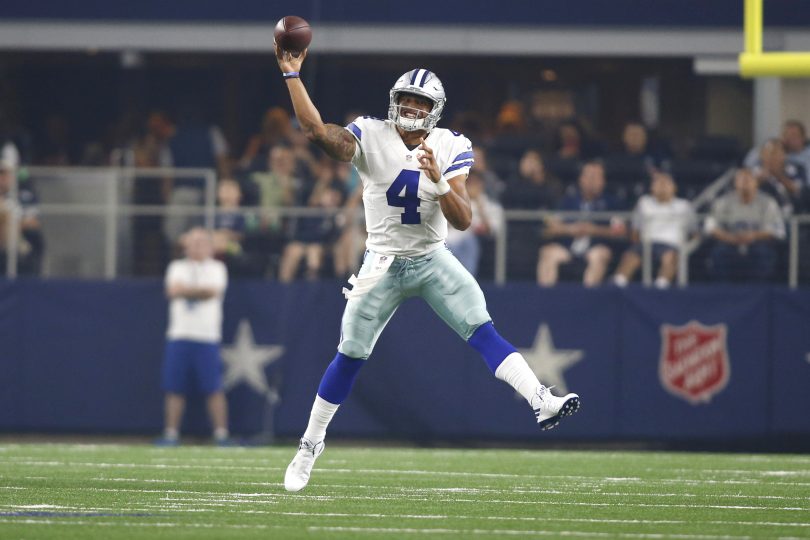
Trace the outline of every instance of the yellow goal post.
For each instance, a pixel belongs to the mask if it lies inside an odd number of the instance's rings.
[[[810,77],[810,53],[804,52],[763,52],[763,0],[745,0],[744,9],[744,50],[739,56],[740,76],[745,77]]]

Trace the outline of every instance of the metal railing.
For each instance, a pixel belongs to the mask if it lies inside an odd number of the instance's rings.
[[[81,194],[82,186],[72,186],[68,197],[58,202],[47,200],[59,194],[58,189],[37,205],[42,218],[51,218],[55,216],[96,218],[103,229],[103,267],[102,276],[107,279],[113,279],[119,275],[119,253],[122,219],[140,216],[179,216],[198,217],[206,227],[213,227],[216,215],[215,190],[216,174],[211,169],[166,169],[29,167],[27,173],[36,180],[38,191],[44,192],[49,179],[96,178],[94,185],[102,193]],[[632,213],[626,212],[575,212],[520,210],[505,210],[503,224],[494,236],[494,281],[498,284],[507,283],[509,228],[517,222],[536,223],[538,232],[545,219],[553,218],[567,220],[582,219],[607,221],[617,217],[629,224]],[[203,197],[200,205],[174,206],[151,204],[132,204],[132,184],[137,181],[155,181],[167,177],[175,179],[190,178],[203,178]],[[798,286],[800,277],[799,236],[801,225],[810,225],[810,215],[795,215],[788,220],[789,238],[787,284],[793,288]],[[240,207],[239,212],[246,216],[262,216],[272,219],[303,217],[330,217],[345,209],[323,209],[306,207],[280,208],[270,210],[260,207]],[[5,276],[13,278],[17,275],[19,231],[22,209],[12,204],[8,212],[10,223],[6,230],[7,260]],[[700,238],[688,242],[680,247],[678,283],[682,287],[689,283],[689,258],[700,245]],[[641,283],[651,285],[653,281],[653,259],[650,246],[645,244],[642,248]],[[18,187],[14,182],[8,197],[15,201]]]
[[[45,200],[37,205],[39,214],[45,216],[69,216],[102,217],[104,222],[104,277],[111,280],[117,276],[117,263],[119,218],[123,217],[157,215],[161,216],[183,214],[202,215],[206,227],[213,227],[216,208],[215,190],[216,174],[214,170],[203,168],[141,168],[119,167],[25,167],[25,173],[36,181],[38,192],[46,191],[56,180],[79,179],[83,180],[94,179],[93,188],[99,189],[102,193],[82,193],[80,185],[59,191],[71,201],[51,202]],[[131,192],[134,181],[156,181],[164,178],[202,180],[203,205],[186,208],[157,205],[131,205]],[[17,276],[19,237],[22,209],[17,203],[11,205],[10,219],[7,232],[7,253],[6,276],[12,278]],[[20,183],[15,177],[9,192],[9,200],[17,201]]]

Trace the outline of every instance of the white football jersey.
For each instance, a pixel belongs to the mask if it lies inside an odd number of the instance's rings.
[[[357,169],[363,185],[363,197],[368,235],[367,248],[377,253],[410,257],[426,254],[442,246],[447,234],[447,222],[440,207],[436,185],[419,168],[417,156],[421,152],[417,147],[410,149],[405,145],[393,122],[369,117],[359,117],[346,128],[356,137],[357,144],[352,162]],[[448,180],[459,175],[466,175],[473,164],[472,143],[463,135],[446,129],[434,128],[424,140],[433,151],[440,169]]]

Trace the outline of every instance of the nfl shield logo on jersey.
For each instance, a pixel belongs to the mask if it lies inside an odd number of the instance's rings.
[[[663,387],[671,393],[688,401],[693,404],[706,403],[726,386],[730,375],[730,364],[728,358],[726,341],[727,331],[726,325],[706,326],[696,321],[691,321],[682,327],[665,324],[661,326],[662,345],[659,366],[659,376]]]

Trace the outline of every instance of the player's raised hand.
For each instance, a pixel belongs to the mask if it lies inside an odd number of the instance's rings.
[[[280,68],[283,73],[296,72],[300,71],[303,62],[306,57],[308,49],[305,49],[299,53],[293,53],[280,49],[274,41],[274,50]]]
[[[424,138],[421,138],[419,148],[422,152],[416,155],[419,162],[419,169],[424,171],[426,176],[435,183],[438,183],[441,178],[441,174],[432,149],[426,145]]]

